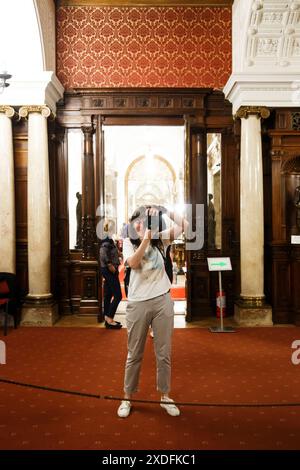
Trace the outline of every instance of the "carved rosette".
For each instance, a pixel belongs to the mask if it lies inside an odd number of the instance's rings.
[[[268,108],[261,106],[241,106],[237,112],[235,116],[237,118],[243,119],[242,118],[246,119],[251,115],[255,115],[258,117],[256,118],[267,119],[270,115],[270,111]]]
[[[27,118],[30,113],[40,113],[43,117],[47,118],[52,115],[52,113],[49,107],[45,105],[32,105],[28,106],[23,106],[19,109],[19,113],[20,117]]]
[[[6,105],[0,105],[0,113],[6,114],[5,115],[9,118],[13,118],[18,115],[17,114],[14,109],[10,106]]]

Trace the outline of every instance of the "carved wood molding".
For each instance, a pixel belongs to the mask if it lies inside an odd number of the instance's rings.
[[[298,155],[290,157],[289,158],[282,161],[281,168],[281,172],[285,174],[300,174],[300,156]]]
[[[92,116],[102,116],[106,119],[110,116],[117,118],[127,116],[128,118],[137,117],[167,119],[172,116],[183,120],[184,116],[188,116],[193,127],[205,127],[206,123],[212,128],[232,128],[233,122],[231,105],[225,98],[223,93],[209,88],[188,89],[176,88],[158,88],[154,89],[132,88],[102,89],[76,89],[65,92],[63,101],[58,104],[57,111],[58,122],[64,127],[75,127],[90,126],[92,122]]]
[[[195,92],[187,90],[182,91],[168,90],[137,90],[133,89],[121,90],[123,89],[115,90],[77,90],[71,94],[65,94],[70,98],[75,95],[81,98],[82,108],[88,110],[92,109],[97,112],[105,109],[118,110],[146,111],[155,111],[160,112],[164,110],[175,110],[182,109],[182,111],[199,110],[204,108],[204,98],[213,90],[204,88]]]
[[[94,259],[96,255],[95,249],[96,251],[97,242],[95,226],[95,219],[89,215],[82,218],[82,260],[89,259]]]

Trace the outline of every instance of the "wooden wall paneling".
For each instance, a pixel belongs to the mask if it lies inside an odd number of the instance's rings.
[[[289,247],[283,244],[279,245],[273,245],[273,251],[272,270],[273,274],[272,283],[272,297],[273,317],[274,323],[287,323],[292,321],[291,316],[291,275],[289,251]]]
[[[104,216],[102,213],[104,207],[105,199],[105,159],[104,146],[104,132],[102,127],[103,123],[103,117],[100,115],[98,115],[95,123],[96,131],[95,165],[95,196],[96,218],[96,229],[98,222],[99,224]],[[104,319],[102,304],[103,300],[103,280],[100,269],[98,271],[98,295],[99,305],[98,318],[98,322],[102,322]],[[99,260],[100,241],[97,237],[97,259]]]
[[[272,271],[272,300],[273,316],[275,323],[286,323],[290,322],[299,324],[300,295],[299,291],[300,279],[300,272],[299,245],[291,245],[291,234],[300,234],[295,222],[296,213],[293,203],[294,192],[295,188],[300,182],[300,170],[298,161],[300,142],[300,134],[299,129],[295,127],[293,116],[300,110],[281,109],[275,111],[275,126],[268,131],[271,141],[272,171],[272,234],[269,251],[271,255]]]
[[[191,252],[190,257],[191,261],[189,266],[190,274],[191,304],[191,319],[194,320],[198,318],[205,317],[211,314],[210,289],[210,277],[207,264],[207,170],[207,153],[206,128],[194,127],[192,124],[190,135],[191,148],[190,157],[190,166],[189,173],[186,177],[186,182],[190,189],[190,201],[193,205],[193,231],[196,231],[195,218],[195,208],[196,204],[202,204],[204,207],[204,246],[199,250]]]
[[[69,265],[70,261],[69,238],[68,192],[68,158],[67,135],[66,129],[61,127],[56,124],[52,134],[53,155],[55,176],[53,183],[54,190],[56,194],[55,205],[55,237],[54,250],[56,261],[55,292],[59,307],[60,314],[72,314],[70,295],[70,280]]]
[[[226,303],[227,315],[232,315],[234,312],[234,301],[239,297],[240,291],[240,230],[240,202],[240,195],[239,172],[240,165],[239,152],[239,127],[236,135],[231,127],[229,129],[222,133],[222,150],[221,173],[222,215],[222,243],[221,252],[216,256],[230,256],[232,264],[232,271],[222,274],[223,287],[226,295]],[[217,279],[215,279],[215,284],[214,289],[218,289]]]
[[[278,149],[272,149],[272,214],[272,238],[273,242],[280,242],[286,238],[284,221],[282,219],[284,215],[282,208],[282,191],[281,168],[281,163],[283,152]]]
[[[294,245],[291,249],[291,312],[292,314],[290,320],[298,326],[300,326],[300,291],[299,287],[300,283],[300,249],[299,245]]]
[[[15,188],[16,227],[16,271],[18,283],[22,297],[26,296],[29,290],[28,283],[28,249],[27,226],[27,172],[28,144],[27,121],[13,121],[13,134],[14,156]]]
[[[240,198],[239,177],[239,147],[237,144],[237,138],[232,132],[228,133],[222,133],[222,155],[221,170],[222,210],[222,251],[229,253],[235,254],[237,249],[239,249],[239,202]]]
[[[97,257],[96,219],[95,206],[95,179],[94,170],[95,166],[94,161],[94,141],[93,137],[95,130],[92,119],[90,126],[82,125],[82,130],[84,135],[83,154],[82,194],[82,234],[81,271],[81,291],[80,314],[90,314],[99,315],[99,300],[98,296],[99,286],[99,269]]]
[[[272,239],[272,161],[270,147],[270,139],[268,135],[264,130],[264,126],[266,125],[266,121],[263,121],[262,142],[263,172],[263,186],[264,208],[264,244],[265,248],[264,253],[264,291],[267,304],[272,305],[272,264],[270,246]]]
[[[80,305],[82,296],[82,284],[81,280],[82,276],[81,265],[81,251],[71,251],[70,256],[70,262],[68,272],[69,270],[70,292],[70,296],[71,312],[74,314],[79,314],[81,313],[80,309]]]
[[[296,208],[294,204],[295,193],[295,189],[300,186],[300,171],[299,174],[294,174],[296,173],[281,175],[284,182],[285,196],[285,202],[286,200],[285,206],[286,234],[286,238],[289,243],[292,235],[299,235],[299,229],[296,224],[297,212]],[[300,154],[299,156],[299,171],[300,169]]]
[[[84,138],[83,172],[82,175],[82,259],[84,260],[95,259],[95,245],[96,241],[95,224],[95,187],[94,164],[94,148],[93,141],[94,127],[92,125],[82,127]]]

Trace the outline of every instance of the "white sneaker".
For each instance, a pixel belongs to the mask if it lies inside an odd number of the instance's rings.
[[[123,400],[120,405],[117,411],[118,416],[122,418],[125,418],[129,416],[131,409],[131,405],[130,401],[124,400]]]
[[[161,398],[161,401],[166,402],[166,404],[162,403],[159,405],[166,410],[169,415],[174,416],[178,416],[180,415],[180,411],[178,407],[174,404],[174,400],[168,397],[163,397],[165,398]]]

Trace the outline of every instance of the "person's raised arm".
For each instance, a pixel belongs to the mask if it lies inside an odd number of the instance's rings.
[[[151,230],[146,229],[144,237],[141,243],[136,251],[132,255],[127,258],[126,263],[130,268],[134,269],[138,269],[140,266],[141,261],[144,255],[146,250],[150,243],[151,235]]]
[[[189,225],[189,223],[186,218],[182,216],[178,213],[173,211],[168,211],[164,208],[160,206],[159,206],[158,210],[167,215],[167,216],[173,223],[171,227],[161,232],[160,231],[160,236],[164,242],[166,240],[170,242],[170,243],[179,237],[183,232],[187,233]]]

